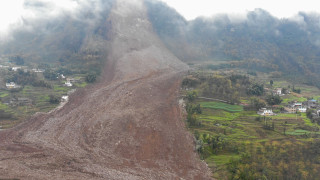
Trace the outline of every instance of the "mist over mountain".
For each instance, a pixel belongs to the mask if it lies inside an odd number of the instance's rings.
[[[203,60],[216,61],[221,61],[238,60],[243,68],[253,68],[259,71],[280,71],[284,75],[309,84],[320,86],[318,81],[320,62],[320,38],[319,34],[320,30],[320,14],[300,12],[292,18],[284,19],[279,19],[262,9],[256,9],[248,13],[243,17],[236,17],[226,14],[221,14],[211,17],[200,17],[188,22],[172,8],[169,7],[164,3],[156,1],[146,1],[148,8],[149,17],[155,30],[164,42],[173,52],[176,56],[185,61],[199,61]]]
[[[107,19],[114,0],[110,0],[102,1],[103,0],[84,1],[80,0],[76,1],[77,7],[73,9],[68,9],[56,8],[49,2],[30,0],[26,0],[24,3],[24,7],[35,14],[32,16],[22,17],[20,23],[10,27],[8,31],[2,38],[2,43],[0,43],[1,54],[12,56],[19,55],[24,57],[27,61],[46,62],[56,62],[60,60],[69,60],[82,58],[88,54],[95,54],[95,55],[104,53],[106,46],[106,41],[108,38],[108,31],[110,25]]]
[[[318,81],[320,63],[320,14],[301,12],[289,19],[279,19],[262,9],[257,9],[242,16],[236,16],[222,13],[212,17],[201,17],[188,21],[181,15],[161,1],[151,0],[145,0],[149,18],[155,31],[168,48],[179,58],[184,61],[235,61],[239,61],[239,66],[246,68],[254,68],[259,71],[269,72],[278,71],[287,76],[309,84],[320,86]],[[23,18],[20,24],[11,27],[11,31],[1,43],[0,53],[12,56],[21,55],[27,60],[39,62],[47,61],[51,62],[64,61],[76,62],[88,56],[103,57],[106,52],[108,38],[112,38],[108,33],[111,25],[108,21],[108,15],[114,1],[110,0],[106,1],[99,0],[89,1],[77,0],[77,8],[70,10],[53,10],[52,4],[34,0],[27,0],[24,4],[25,8],[34,11],[36,16]]]

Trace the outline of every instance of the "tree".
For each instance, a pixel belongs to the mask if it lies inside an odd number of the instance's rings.
[[[264,102],[261,100],[257,98],[251,98],[251,108],[255,109],[253,110],[258,110],[266,106],[265,102]]]
[[[286,129],[287,121],[285,121],[283,125],[284,127],[283,131],[285,136],[286,134]]]
[[[286,88],[282,88],[282,92],[283,94],[287,94],[288,93],[288,89]]]
[[[275,95],[271,94],[272,95],[268,95],[266,98],[267,103],[270,105],[277,105],[281,103],[282,101],[282,100],[279,95]]]
[[[299,94],[301,93],[301,89],[299,88],[300,89],[296,89],[294,85],[292,87],[292,91]]]
[[[197,92],[195,91],[191,91],[187,92],[187,93],[186,97],[188,101],[193,102],[197,97]]]
[[[56,96],[52,95],[50,95],[49,98],[49,102],[52,104],[56,104],[60,103],[60,98]]]
[[[306,112],[306,116],[310,119],[313,119],[313,114],[312,116],[313,110],[312,109],[308,109]]]
[[[46,70],[43,74],[46,79],[51,80],[57,80],[58,74],[55,72],[51,70]]]
[[[202,112],[202,110],[200,104],[194,105],[190,103],[187,103],[186,108],[187,113],[190,114],[196,114],[194,113],[198,114],[201,114]]]
[[[86,79],[86,82],[91,83],[95,82],[96,80],[96,75],[94,74],[88,74],[85,79]]]
[[[263,95],[264,91],[264,87],[263,84],[253,83],[255,84],[251,84],[253,85],[247,89],[247,94],[250,95],[254,95],[259,96]]]

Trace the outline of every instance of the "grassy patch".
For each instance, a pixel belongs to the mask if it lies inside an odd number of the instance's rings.
[[[291,132],[286,132],[287,135],[299,135],[310,134],[311,132],[306,130],[302,130],[298,129],[300,130],[289,131]]]
[[[218,109],[224,110],[230,112],[239,112],[243,111],[243,106],[235,105],[231,105],[226,103],[218,102],[200,102],[200,103],[203,108]]]
[[[302,102],[307,100],[307,98],[302,97],[298,97],[291,94],[289,94],[282,97],[283,100],[282,103],[284,104],[288,104],[288,102],[295,101]]]
[[[88,84],[86,82],[83,82],[79,83],[75,83],[75,86],[78,87],[82,88],[87,86]]]
[[[70,89],[69,88],[64,86],[54,85],[53,90],[56,91],[62,91],[66,92]]]
[[[6,104],[2,104],[0,101],[0,110],[4,110],[5,111],[9,110],[9,108]]]
[[[9,94],[8,93],[0,92],[0,98],[3,98],[8,96]]]
[[[224,165],[228,163],[230,163],[228,162],[232,159],[239,159],[240,156],[236,154],[221,154],[219,155],[213,155],[206,159],[208,161],[213,161],[215,164],[220,165]]]

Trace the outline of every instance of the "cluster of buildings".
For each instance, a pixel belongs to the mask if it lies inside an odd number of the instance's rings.
[[[320,106],[317,100],[312,99],[310,100],[309,100],[302,102],[293,101],[288,103],[288,105],[283,108],[282,113],[295,113],[299,112],[303,113],[307,112],[307,109],[316,109],[317,114],[316,114],[319,118],[320,114]],[[277,115],[271,110],[273,109],[264,108],[262,108],[256,113],[263,116],[270,116]]]

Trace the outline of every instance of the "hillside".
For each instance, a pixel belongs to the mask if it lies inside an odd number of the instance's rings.
[[[39,113],[12,129],[0,131],[0,167],[0,178],[37,179],[210,179],[210,174],[205,164],[199,160],[194,150],[193,138],[186,130],[182,118],[182,114],[178,101],[178,95],[182,74],[189,68],[168,51],[155,34],[151,31],[152,27],[147,19],[145,7],[141,1],[116,0],[108,19],[111,24],[110,34],[107,49],[108,53],[100,82],[81,90],[76,91],[65,106],[50,113],[44,114]]]
[[[236,17],[225,14],[221,14],[210,18],[200,17],[191,21],[187,21],[173,9],[169,7],[165,4],[157,1],[147,1],[148,11],[149,18],[153,25],[154,29],[164,42],[173,52],[179,58],[187,62],[203,61],[218,62],[238,61],[244,69],[254,69],[264,72],[281,71],[283,75],[296,81],[302,82],[320,87],[319,80],[320,55],[319,38],[320,27],[318,14],[309,14],[301,12],[295,17],[287,19],[278,19],[260,8],[248,13],[243,17]]]
[[[85,62],[87,56],[93,55],[98,56],[100,62],[102,56],[105,56],[108,37],[108,33],[110,29],[110,23],[107,19],[113,4],[115,0],[108,0],[104,1],[91,1],[82,5],[79,9],[74,12],[64,12],[52,17],[38,17],[38,19],[28,18],[30,19],[23,19],[22,24],[12,28],[11,32],[5,40],[0,43],[0,54],[11,57],[19,55],[24,58],[25,62],[29,63],[33,62],[38,63],[47,63],[52,64],[62,62],[71,64],[75,62]],[[30,3],[24,6],[28,9],[34,9],[37,11],[47,11],[45,4]]]

